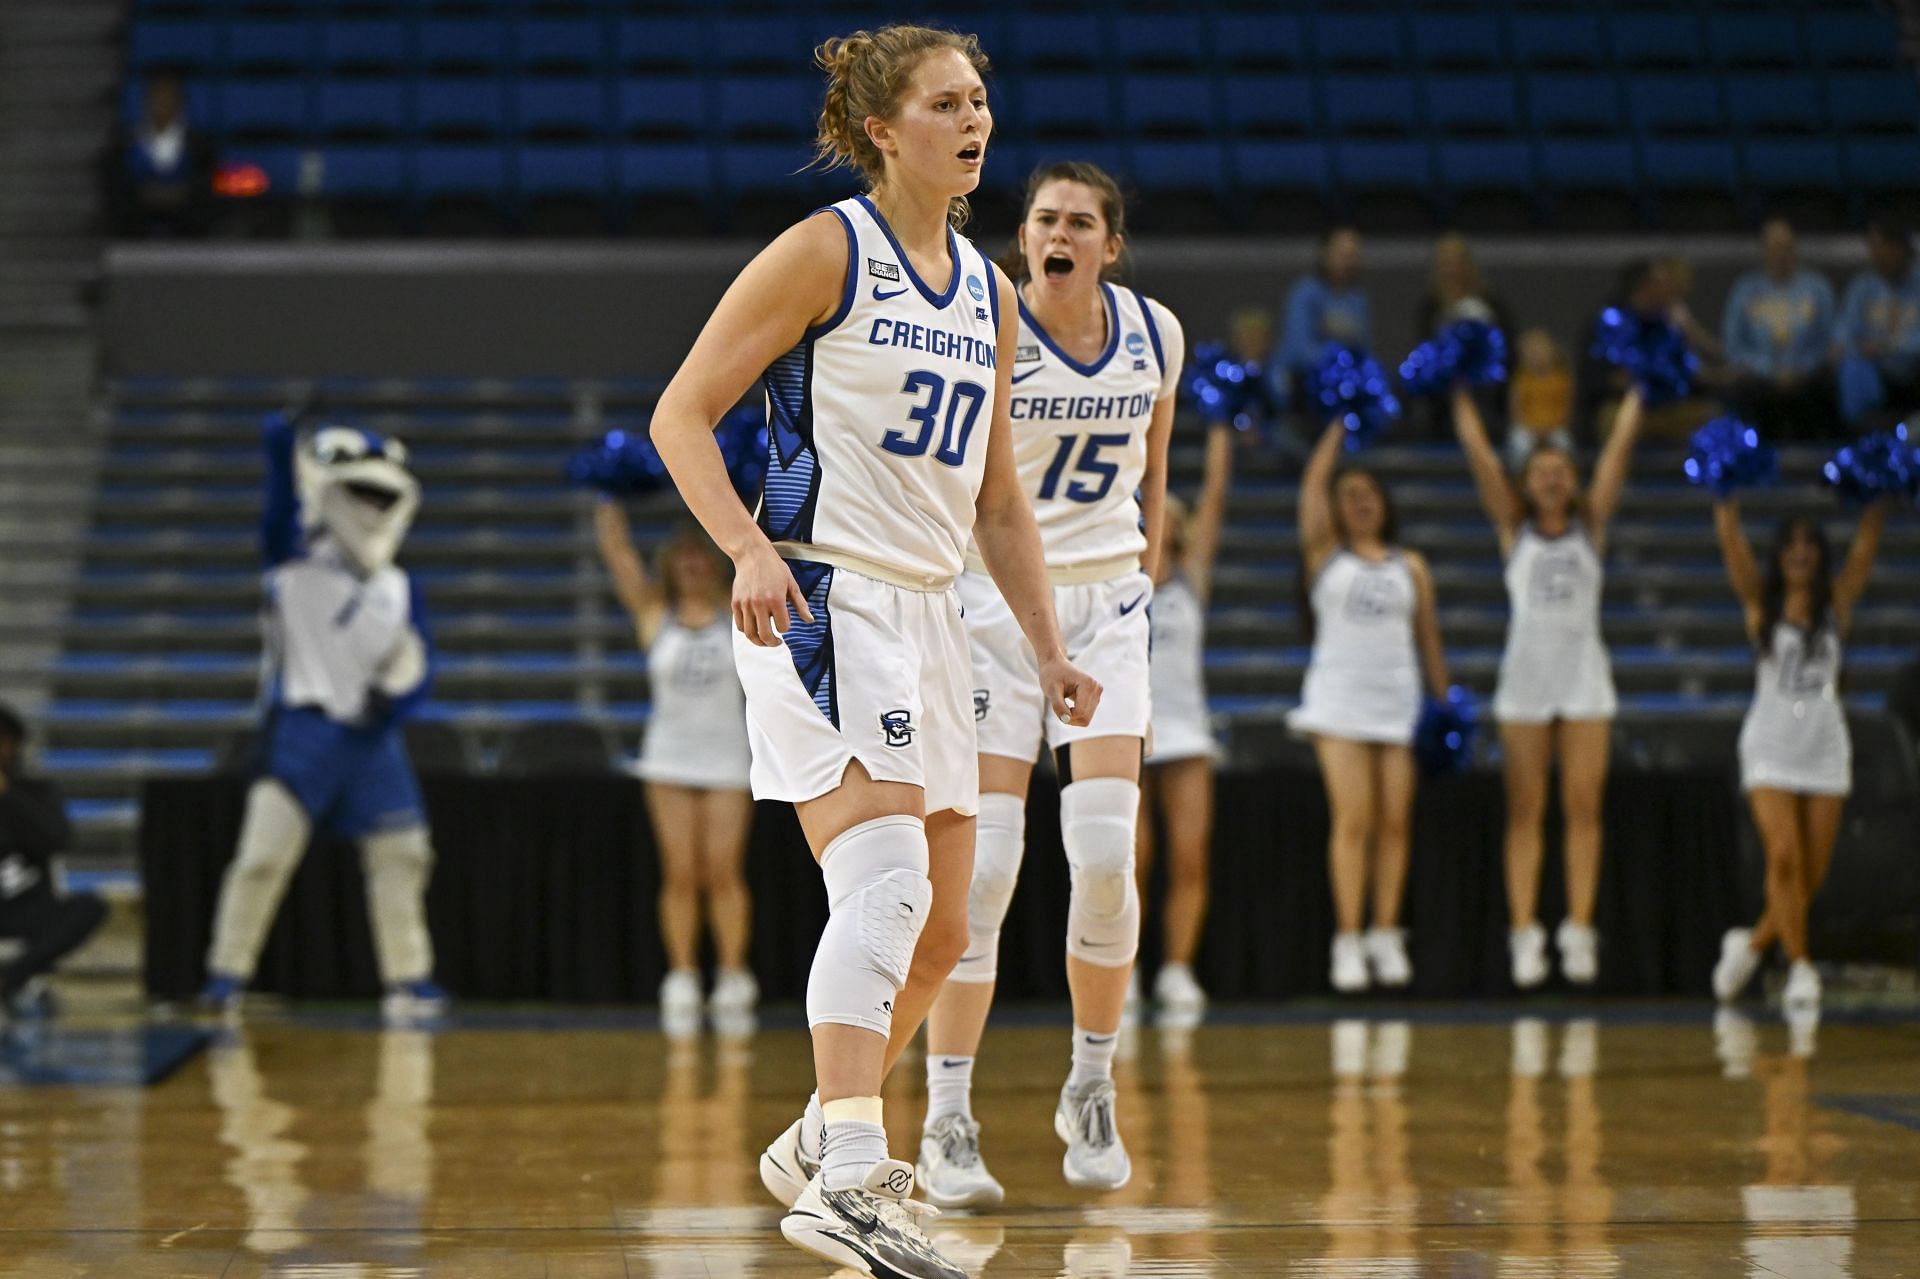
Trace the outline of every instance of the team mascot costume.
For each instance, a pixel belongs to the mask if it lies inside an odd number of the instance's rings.
[[[432,979],[433,957],[423,907],[432,854],[420,791],[404,745],[402,726],[425,698],[433,664],[420,598],[408,574],[393,562],[419,507],[420,490],[400,441],[354,427],[324,426],[302,440],[289,417],[275,414],[265,422],[266,488],[262,530],[265,600],[264,711],[258,777],[250,789],[237,852],[222,885],[202,1002],[222,1012],[236,1009],[289,881],[316,827],[357,842],[362,856],[378,966],[386,993],[382,1009],[391,1022],[430,1017],[444,1011],[447,995]]]

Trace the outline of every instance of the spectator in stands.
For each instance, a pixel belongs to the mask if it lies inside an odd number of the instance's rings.
[[[1546,329],[1534,328],[1521,334],[1515,347],[1515,361],[1510,384],[1510,421],[1506,449],[1508,466],[1517,472],[1537,448],[1549,447],[1571,455],[1573,448],[1571,425],[1573,410],[1573,384],[1571,364],[1567,354]]]
[[[131,130],[123,129],[108,153],[108,205],[115,235],[135,237],[199,236],[205,233],[211,216],[214,151],[211,141],[193,127],[186,114],[184,89],[177,75],[162,72],[150,78],[145,86],[141,119]]]
[[[1681,260],[1670,258],[1637,258],[1625,264],[1608,305],[1628,310],[1648,323],[1670,324],[1685,333],[1693,331],[1689,344],[1703,331],[1685,304],[1685,291],[1691,282],[1691,268]],[[1579,423],[1592,438],[1603,440],[1609,435],[1630,381],[1627,371],[1602,359],[1594,350],[1599,316],[1597,312],[1584,337],[1579,383],[1581,412]],[[1652,438],[1683,439],[1718,410],[1715,402],[1699,395],[1647,409],[1643,434]]]
[[[1731,378],[1727,396],[1729,407],[1773,437],[1807,437],[1831,434],[1837,427],[1828,354],[1834,338],[1835,298],[1824,275],[1801,265],[1794,229],[1784,218],[1771,218],[1761,229],[1762,265],[1738,278],[1726,306],[1721,330]]]
[[[1437,334],[1457,320],[1475,320],[1490,324],[1507,332],[1512,332],[1512,313],[1502,297],[1486,286],[1465,237],[1456,232],[1439,236],[1434,245],[1429,286],[1418,305],[1415,318],[1416,333],[1423,339]]]
[[[68,846],[70,827],[61,795],[51,781],[26,775],[22,762],[27,728],[18,713],[0,703],[0,940],[13,943],[11,957],[0,965],[0,1024],[13,1015],[43,1011],[50,1007],[46,977],[61,959],[84,943],[99,927],[107,915],[104,903],[92,894],[64,894],[56,890],[53,857]]]
[[[1881,420],[1893,420],[1920,406],[1920,264],[1916,264],[1912,229],[1904,224],[1878,219],[1868,227],[1869,268],[1858,274],[1848,286],[1841,311],[1838,336],[1840,412],[1850,426],[1871,427]]]
[[[1303,379],[1315,370],[1327,344],[1336,343],[1371,350],[1370,300],[1357,281],[1361,258],[1361,239],[1356,229],[1345,225],[1332,228],[1322,239],[1315,271],[1297,281],[1288,295],[1283,331],[1274,363],[1292,382],[1292,403],[1304,403]]]

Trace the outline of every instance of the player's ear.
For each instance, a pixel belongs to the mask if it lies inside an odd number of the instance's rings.
[[[898,145],[890,125],[884,118],[877,116],[868,116],[863,122],[863,127],[870,141],[884,155],[892,157],[898,155]]]
[[[1103,266],[1111,266],[1119,260],[1124,248],[1124,236],[1117,234],[1109,234],[1106,240],[1103,257]]]

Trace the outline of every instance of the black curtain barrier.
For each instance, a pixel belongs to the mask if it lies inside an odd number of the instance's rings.
[[[422,778],[438,857],[427,903],[441,981],[462,998],[603,1003],[652,1002],[664,972],[655,914],[658,867],[639,782],[622,776],[500,777],[429,774]],[[1605,804],[1607,840],[1597,922],[1603,937],[1601,993],[1616,996],[1705,995],[1721,932],[1745,916],[1738,884],[1738,804],[1725,775],[1627,772],[1612,776]],[[1279,999],[1325,994],[1332,919],[1326,860],[1327,809],[1318,775],[1304,770],[1222,774],[1218,780],[1211,905],[1198,973],[1216,999]],[[1417,802],[1406,912],[1417,997],[1460,998],[1509,994],[1502,850],[1503,804],[1498,777],[1478,774],[1426,783]],[[222,874],[232,856],[244,803],[244,780],[217,777],[150,781],[144,789],[139,844],[146,897],[146,988],[155,998],[182,999],[199,989]],[[255,987],[299,998],[366,998],[378,991],[358,857],[351,845],[322,837],[304,859],[263,952]],[[818,874],[787,805],[759,804],[746,866],[754,904],[753,964],[769,1000],[799,1000],[827,907]],[[1058,833],[1057,791],[1038,774],[1028,809],[1028,852],[1003,936],[999,986],[1007,999],[1065,999],[1064,926],[1068,881]],[[1557,811],[1549,813],[1541,915],[1550,928],[1565,910]],[[1142,966],[1157,966],[1160,859],[1148,906]]]

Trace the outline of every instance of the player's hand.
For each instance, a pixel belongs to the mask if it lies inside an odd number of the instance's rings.
[[[732,610],[736,627],[751,642],[760,646],[778,646],[791,623],[789,608],[805,622],[815,621],[806,600],[785,560],[765,541],[736,560],[732,598]]]
[[[1062,655],[1047,662],[1040,669],[1041,684],[1053,713],[1063,722],[1073,727],[1086,727],[1091,721],[1102,695],[1102,688],[1098,681],[1078,669]]]

